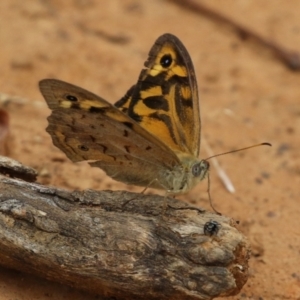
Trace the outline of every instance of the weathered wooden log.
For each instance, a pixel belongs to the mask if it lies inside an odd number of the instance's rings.
[[[190,206],[178,200],[152,195],[135,194],[127,192],[95,191],[90,190],[71,192],[0,176],[0,265],[13,268],[103,296],[118,299],[211,299],[218,296],[226,296],[238,293],[247,280],[248,272],[249,247],[245,238],[235,227],[235,222],[227,217],[214,214]]]

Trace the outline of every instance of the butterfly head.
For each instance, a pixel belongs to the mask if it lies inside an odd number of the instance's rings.
[[[180,168],[175,170],[171,177],[173,182],[171,183],[172,189],[168,190],[171,194],[175,194],[186,193],[198,184],[202,180],[207,176],[209,169],[209,163],[205,160],[200,160],[193,157],[188,156],[180,157],[181,164]]]
[[[193,161],[191,165],[189,165],[186,171],[187,172],[186,181],[186,190],[183,192],[186,192],[193,188],[195,186],[207,176],[209,169],[209,163],[205,160],[196,160],[198,161]]]

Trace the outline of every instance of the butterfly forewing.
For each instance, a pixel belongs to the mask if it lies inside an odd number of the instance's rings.
[[[200,119],[198,93],[194,68],[188,52],[178,38],[170,34],[164,34],[156,40],[155,44],[150,50],[148,59],[145,63],[146,69],[142,70],[137,84],[130,89],[123,98],[116,103],[117,107],[127,114],[149,132],[160,139],[174,151],[189,154],[198,158],[200,142]]]

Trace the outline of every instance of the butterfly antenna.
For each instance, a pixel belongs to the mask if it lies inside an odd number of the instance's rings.
[[[220,165],[217,159],[218,158],[213,157],[211,160],[212,163],[217,172],[217,174],[223,183],[225,187],[230,193],[234,193],[235,191],[233,184],[223,168]],[[202,140],[203,144],[206,149],[206,151],[210,156],[214,156],[214,154],[211,148],[205,138],[202,138]]]
[[[250,146],[234,150],[218,154],[211,156],[205,159],[206,160],[208,160],[214,157],[216,157],[227,154],[241,151],[252,148],[260,146],[265,146],[263,145],[269,146],[273,146],[269,143],[261,143],[257,144]]]
[[[259,143],[254,145],[242,148],[235,150],[230,151],[219,154],[214,155],[207,158],[204,160],[208,160],[215,157],[227,154],[236,152],[241,151],[252,148],[265,145],[268,146],[273,146],[269,143]],[[210,193],[210,178],[209,171],[207,176],[208,180],[208,187],[207,191],[211,208],[213,209],[216,214],[221,215],[221,213],[217,211],[214,207],[212,203],[212,199]]]

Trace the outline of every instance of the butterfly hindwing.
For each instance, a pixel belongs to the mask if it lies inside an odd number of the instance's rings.
[[[118,101],[115,105],[137,122],[149,132],[163,141],[175,152],[187,153],[198,158],[200,143],[200,119],[198,93],[194,68],[187,50],[178,38],[170,34],[164,34],[156,40],[155,44],[150,50],[148,59],[145,63],[146,69],[143,69],[139,77],[137,84],[130,89],[122,99]]]
[[[108,175],[117,180],[130,184],[148,186],[156,175],[159,180],[159,173],[168,170],[172,170],[179,162],[175,154],[170,151],[168,147],[154,137],[128,116],[106,101],[92,93],[81,88],[62,81],[51,79],[45,79],[40,82],[40,89],[53,113],[48,118],[49,124],[46,130],[49,132],[52,137],[54,145],[61,149],[71,160],[75,162],[85,160],[93,161],[89,164],[102,168]],[[158,182],[153,182],[152,186],[159,185]],[[147,169],[147,172],[140,174],[143,169]]]

